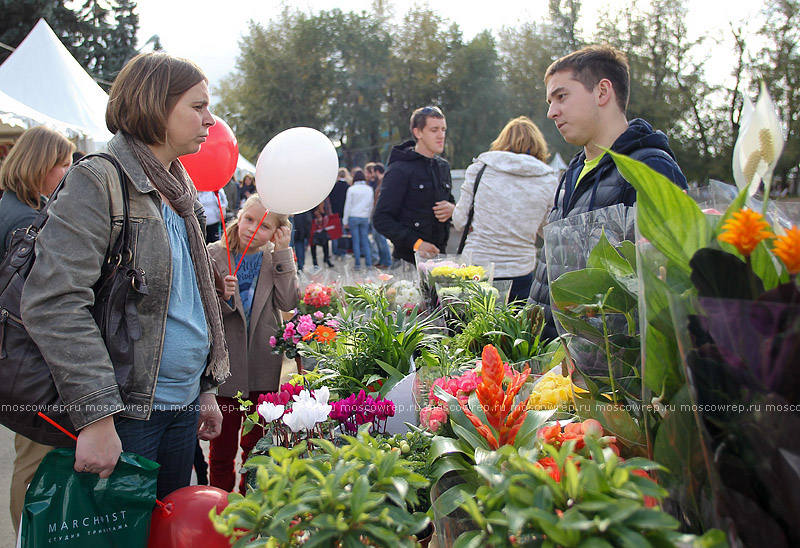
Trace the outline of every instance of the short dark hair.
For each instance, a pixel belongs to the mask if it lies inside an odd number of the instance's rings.
[[[544,79],[545,85],[555,73],[567,70],[571,71],[575,80],[579,81],[588,91],[592,91],[601,79],[607,79],[612,83],[619,108],[625,113],[627,108],[630,90],[630,77],[628,60],[623,52],[612,46],[605,44],[591,45],[569,54],[555,61],[547,68]]]
[[[433,118],[444,119],[445,117],[441,109],[435,106],[427,106],[415,109],[410,118],[410,131],[413,137],[414,133],[413,131],[415,128],[421,130],[425,128],[428,118]]]
[[[158,52],[148,52],[136,56],[125,65],[115,80],[110,91],[106,115],[106,124],[111,133],[122,131],[150,145],[163,144],[166,139],[167,120],[173,108],[184,93],[202,81],[209,82],[199,67],[191,61]]]
[[[382,174],[385,173],[385,168],[383,164],[379,162],[375,162],[373,166],[373,170],[377,172]]]
[[[353,181],[366,181],[364,171],[360,168],[355,168],[352,172],[352,177]]]

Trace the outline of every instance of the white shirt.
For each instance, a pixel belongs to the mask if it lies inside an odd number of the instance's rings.
[[[210,225],[221,221],[219,206],[214,192],[208,191],[204,191],[202,192],[198,192],[198,198],[205,210],[206,219],[206,223]],[[219,194],[223,210],[227,208],[228,203],[227,198],[224,192],[220,191]]]
[[[349,225],[349,217],[365,218],[369,219],[371,214],[374,203],[374,190],[364,181],[358,181],[348,188],[344,208],[343,225]]]
[[[537,233],[545,222],[553,203],[558,180],[552,168],[532,156],[504,151],[483,152],[467,169],[459,200],[452,215],[453,228],[460,231],[464,228],[473,199],[474,182],[483,164],[487,166],[480,181],[475,199],[475,206],[472,230],[467,239],[464,252],[470,252],[473,264],[486,264],[495,262],[495,277],[515,277],[525,275],[533,271],[536,260],[535,242]]]

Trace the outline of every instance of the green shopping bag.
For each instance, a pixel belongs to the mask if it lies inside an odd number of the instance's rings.
[[[74,472],[75,451],[71,449],[55,449],[46,455],[37,470],[26,494],[22,515],[21,548],[40,548],[46,546],[108,548],[146,548],[151,515],[156,499],[156,483],[159,465],[134,453],[122,453],[112,475],[104,480],[96,474]]]

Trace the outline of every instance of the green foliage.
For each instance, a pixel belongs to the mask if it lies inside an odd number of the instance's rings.
[[[466,283],[463,297],[448,299],[446,305],[451,311],[451,316],[455,321],[451,324],[457,333],[453,339],[455,346],[464,349],[473,355],[478,356],[486,345],[490,344],[496,347],[503,360],[512,363],[526,361],[542,353],[544,347],[539,343],[544,323],[544,317],[541,307],[517,302],[505,304],[497,301],[497,294],[493,291],[485,291],[479,284]]]
[[[3,15],[0,25],[0,41],[14,47],[18,46],[40,18],[44,18],[82,67],[95,77],[104,80],[108,86],[127,60],[135,55],[136,36],[139,24],[135,0],[115,0],[111,2],[100,2],[96,0],[85,0],[73,9],[68,8],[64,2],[39,0],[0,0],[0,11]],[[11,53],[0,48],[0,64]]]
[[[603,547],[726,546],[725,537],[720,531],[713,531],[701,538],[676,533],[678,522],[660,509],[645,507],[645,496],[658,500],[667,494],[641,472],[660,469],[659,465],[643,459],[620,460],[610,449],[602,449],[595,440],[585,439],[589,458],[573,453],[573,442],[565,444],[559,450],[547,445],[541,450],[527,451],[509,448],[496,452],[495,456],[476,465],[475,470],[483,483],[472,498],[465,500],[461,507],[468,512],[478,529],[461,535],[455,544],[457,548],[487,546],[554,547]],[[536,460],[546,456],[551,457],[561,476],[557,481]]]
[[[338,337],[330,343],[298,343],[298,349],[302,355],[316,359],[318,365],[325,375],[316,382],[320,385],[326,385],[343,397],[359,391],[380,380],[379,394],[384,397],[393,386],[409,373],[414,353],[420,348],[430,347],[440,338],[434,326],[437,316],[421,316],[416,309],[408,313],[391,306],[381,291],[366,286],[346,287],[347,306],[342,309]]]
[[[300,537],[307,536],[306,546],[362,546],[365,539],[375,546],[412,548],[416,544],[412,536],[423,529],[429,521],[424,514],[412,513],[408,508],[419,503],[417,491],[429,484],[424,477],[414,472],[408,461],[402,459],[400,450],[383,450],[379,441],[363,433],[357,438],[346,436],[347,444],[339,448],[324,440],[313,440],[317,448],[308,456],[304,456],[307,449],[305,442],[291,449],[273,447],[268,455],[251,458],[247,465],[256,467],[257,488],[248,491],[246,495],[230,494],[228,506],[218,515],[213,508],[210,515],[217,531],[238,541],[233,548],[264,546],[297,546]]]

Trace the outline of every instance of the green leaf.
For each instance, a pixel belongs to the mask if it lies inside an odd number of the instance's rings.
[[[623,240],[620,244],[617,250],[625,259],[631,266],[635,271],[637,270],[636,249],[636,245],[632,242],[627,240]]]
[[[514,444],[515,448],[534,448],[537,437],[537,433],[553,415],[556,410],[548,410],[536,411],[532,410],[528,411],[522,425],[517,433]]]
[[[437,497],[433,504],[433,510],[436,515],[448,515],[460,507],[467,498],[474,496],[470,491],[469,487],[465,484],[458,484],[448,489],[443,493]]]
[[[482,548],[485,544],[483,531],[477,530],[479,531],[468,531],[461,534],[457,539],[453,545],[453,548]]]
[[[632,265],[615,247],[610,244],[603,230],[599,241],[591,251],[587,261],[587,267],[602,269],[607,271],[616,278],[623,278],[635,275],[635,261]]]
[[[614,546],[605,540],[601,538],[596,537],[592,537],[585,540],[578,545],[578,548],[614,548]]]
[[[561,311],[567,313],[582,313],[580,306],[587,307],[593,307],[600,305],[609,313],[630,313],[638,307],[638,300],[606,270],[598,268],[587,268],[582,270],[566,272],[550,284],[552,302]]]
[[[641,508],[632,514],[624,520],[624,524],[628,527],[647,530],[664,529],[678,529],[679,523],[675,519],[661,510]]]
[[[642,235],[678,267],[688,273],[690,257],[699,249],[708,245],[710,238],[710,231],[707,220],[695,201],[665,176],[655,171],[643,163],[613,152],[608,151],[621,174],[637,190],[637,225]]]
[[[352,514],[355,517],[359,516],[370,492],[370,485],[369,480],[366,475],[360,475],[352,485],[352,489],[350,505]]]

